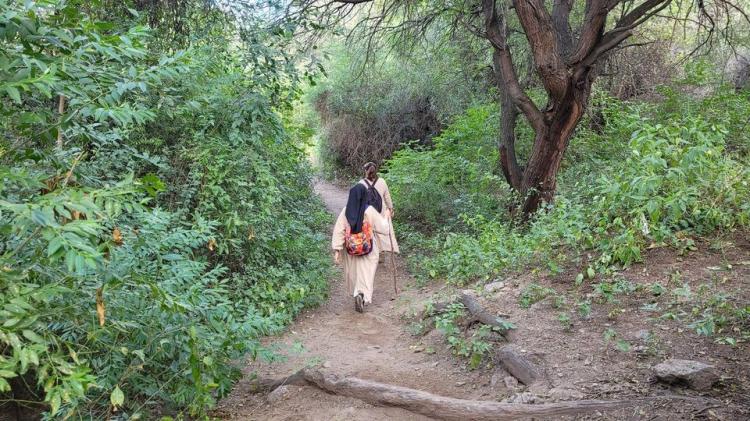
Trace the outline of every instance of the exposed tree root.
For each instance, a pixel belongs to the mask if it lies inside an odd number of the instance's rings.
[[[355,398],[371,404],[397,407],[434,418],[449,420],[511,420],[530,417],[543,417],[552,418],[564,415],[573,415],[632,406],[652,400],[669,398],[651,398],[609,401],[599,400],[586,400],[541,404],[517,404],[459,399],[435,395],[428,392],[351,377],[343,377],[313,369],[304,369],[282,380],[257,381],[258,390],[270,390],[283,384],[312,385],[332,394]]]
[[[538,381],[543,379],[544,375],[543,371],[529,360],[513,346],[508,345],[501,348],[496,354],[498,358],[506,370],[520,382],[526,385],[530,385]]]
[[[460,322],[466,327],[476,323],[480,323],[491,326],[506,338],[510,329],[500,318],[484,308],[472,294],[463,291],[454,301],[435,303],[421,316],[425,326],[420,334],[425,335],[434,328],[434,315],[446,312],[451,304],[461,303],[469,315]],[[496,354],[497,358],[507,371],[525,385],[531,385],[544,377],[543,371],[530,361],[513,346],[503,346]]]
[[[458,303],[462,304],[468,313],[468,317],[463,320],[463,323],[466,327],[475,323],[480,323],[494,327],[496,331],[504,335],[508,333],[508,325],[502,321],[499,317],[486,310],[475,297],[468,293],[462,292],[455,300],[448,302],[442,302],[433,304],[429,312],[425,312],[422,316],[422,320],[428,321],[431,327],[432,325],[434,315],[445,312],[451,304]],[[429,332],[430,328],[422,332],[425,334]]]

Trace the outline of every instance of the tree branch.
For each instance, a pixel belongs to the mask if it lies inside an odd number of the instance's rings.
[[[572,32],[569,20],[569,16],[572,8],[573,0],[554,0],[552,12],[552,21],[554,26],[559,49],[565,58],[572,53],[573,47],[573,39]]]
[[[513,0],[514,8],[523,28],[530,45],[538,72],[545,88],[551,99],[560,100],[565,94],[568,84],[567,66],[563,59],[559,48],[555,30],[551,17],[544,4],[544,0]]]
[[[494,48],[497,55],[497,59],[496,63],[500,74],[502,78],[502,82],[513,101],[524,114],[531,125],[535,130],[541,130],[545,127],[542,114],[533,102],[523,90],[519,84],[519,80],[514,67],[504,28],[504,17],[498,14],[496,9],[495,0],[482,0],[482,8],[485,18],[486,36]]]

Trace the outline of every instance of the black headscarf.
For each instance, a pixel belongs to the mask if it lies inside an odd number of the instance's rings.
[[[350,189],[345,212],[346,217],[351,229],[351,233],[361,233],[364,220],[364,214],[368,205],[367,200],[367,188],[360,183],[358,183]]]

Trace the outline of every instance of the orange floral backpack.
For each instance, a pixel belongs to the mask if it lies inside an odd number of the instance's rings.
[[[347,226],[345,237],[345,247],[348,254],[354,256],[362,256],[367,255],[373,250],[373,233],[371,225],[367,221],[363,221],[362,230],[360,233],[351,234],[351,226]]]

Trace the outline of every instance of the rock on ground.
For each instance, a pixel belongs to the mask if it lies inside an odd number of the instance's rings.
[[[289,393],[289,388],[286,384],[278,387],[268,394],[267,399],[268,403],[277,403],[285,398]]]
[[[497,281],[484,285],[484,290],[489,293],[492,293],[499,290],[504,288],[506,284],[504,284],[506,283],[501,281]]]
[[[523,392],[515,395],[505,400],[504,402],[518,404],[530,404],[535,403],[537,399],[536,395],[529,392]]]
[[[676,359],[669,359],[653,367],[654,372],[658,380],[670,384],[677,384],[684,385],[696,390],[706,390],[711,388],[719,379],[715,371],[713,366],[696,361]]]

